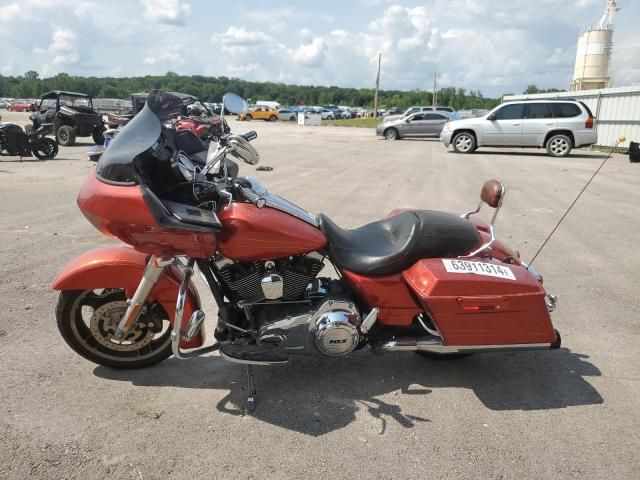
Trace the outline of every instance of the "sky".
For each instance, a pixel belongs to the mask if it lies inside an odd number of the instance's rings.
[[[532,83],[541,88],[569,88],[578,36],[588,26],[599,22],[606,0],[429,0],[418,2],[395,0],[252,1],[170,0],[112,0],[100,3],[88,0],[0,0],[0,75],[18,75],[32,69],[47,77],[60,72],[84,76],[134,76],[173,73],[236,77],[247,80],[348,87],[373,87],[377,53],[382,52],[381,89],[431,89],[434,71],[438,73],[438,86],[452,86],[481,91],[484,95],[496,97],[506,93],[519,93]],[[640,16],[640,0],[622,0],[622,10],[616,15],[612,67],[615,86],[640,83],[640,36],[637,32],[637,20]]]

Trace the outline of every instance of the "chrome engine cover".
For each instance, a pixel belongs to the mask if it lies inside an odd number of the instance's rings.
[[[317,348],[324,354],[328,356],[343,356],[353,351],[359,342],[359,331],[352,323],[354,316],[351,312],[335,310],[324,314],[316,320],[316,328],[315,335]]]
[[[360,340],[360,336],[358,327],[361,321],[360,313],[353,302],[340,299],[326,299],[318,308],[292,314],[280,319],[266,323],[259,329],[258,343],[276,345],[277,349],[289,355],[316,355],[320,353],[333,357],[346,355],[355,349]]]

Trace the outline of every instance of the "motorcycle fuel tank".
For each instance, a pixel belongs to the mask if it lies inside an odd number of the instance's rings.
[[[243,203],[233,203],[227,209],[221,208],[218,215],[223,226],[221,235],[219,239],[219,250],[225,257],[238,261],[245,261],[266,260],[296,255],[321,249],[326,246],[327,240],[320,230],[306,222],[286,213],[269,207],[259,208],[251,204]]]

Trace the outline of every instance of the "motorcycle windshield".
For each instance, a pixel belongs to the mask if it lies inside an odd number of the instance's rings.
[[[98,163],[96,172],[99,178],[110,183],[126,184],[130,185],[139,183],[135,165],[135,158],[158,144],[162,131],[162,125],[171,119],[172,115],[179,113],[182,107],[181,99],[169,93],[157,91],[152,91],[149,96],[143,109],[126,125],[122,129],[105,150]]]

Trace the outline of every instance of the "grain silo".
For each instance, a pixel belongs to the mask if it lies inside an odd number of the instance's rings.
[[[617,0],[607,0],[604,14],[597,25],[588,28],[579,39],[578,44],[573,79],[569,90],[585,90],[612,87],[612,81],[609,75],[609,62],[613,44],[612,40],[614,28],[613,22],[615,14],[619,9]]]

